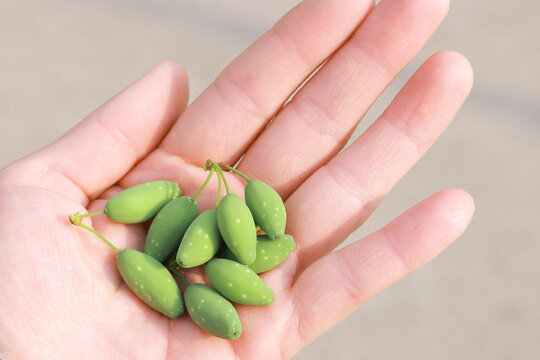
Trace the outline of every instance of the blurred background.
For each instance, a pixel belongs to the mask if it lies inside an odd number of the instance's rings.
[[[475,87],[455,120],[427,154],[401,181],[362,228],[352,235],[349,241],[357,239],[382,226],[407,208],[433,193],[448,187],[461,187],[470,192],[476,200],[476,214],[467,232],[445,252],[424,268],[383,292],[362,306],[343,322],[297,354],[294,359],[540,359],[540,238],[538,234],[540,202],[540,26],[537,22],[540,12],[537,2],[532,0],[453,0],[448,16],[432,39],[380,98],[355,132],[356,137],[379,115],[404,83],[428,56],[439,50],[454,49],[466,54],[475,68]],[[190,77],[192,101],[227,64],[298,1],[184,0],[51,0],[45,1],[1,0],[0,8],[0,168],[56,139],[99,105],[165,58],[174,58],[184,64]]]

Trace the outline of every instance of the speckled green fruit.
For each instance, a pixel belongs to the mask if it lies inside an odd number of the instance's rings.
[[[208,286],[203,284],[191,284],[185,289],[184,296],[187,310],[190,316],[197,325],[205,331],[217,337],[233,340],[238,338],[242,332],[242,326],[238,314],[233,305],[216,291]]]
[[[293,237],[290,235],[286,234],[274,240],[270,240],[267,235],[258,235],[257,238],[256,259],[254,263],[247,265],[251,270],[258,274],[272,269],[276,267],[280,264],[291,254],[295,247],[295,243]],[[220,249],[217,256],[221,258],[224,258],[236,261],[233,253],[225,246]]]
[[[217,223],[217,209],[209,209],[202,213],[192,222],[184,235],[177,252],[176,257],[176,261],[182,268],[188,268],[198,266],[203,264],[210,260],[217,252],[222,242],[222,238]]]
[[[245,197],[246,203],[252,214],[256,224],[267,234],[270,239],[276,239],[284,234],[286,223],[286,211],[283,201],[277,192],[271,187],[262,181],[254,179],[249,181],[245,188]]]
[[[148,231],[144,248],[144,252],[162,262],[177,250],[182,239],[186,231],[192,222],[197,218],[199,211],[199,206],[186,196],[174,199],[167,204],[157,213]]]
[[[154,181],[133,186],[120,192],[106,202],[105,211],[109,219],[119,223],[138,223],[146,221],[154,217],[163,206],[180,195],[181,191],[177,183],[169,181]]]
[[[256,238],[256,227],[251,213],[245,202],[237,195],[230,193],[225,196],[220,202],[217,209],[217,221],[219,229],[224,240],[239,262],[245,264],[249,264],[255,262]]]
[[[119,252],[117,259],[117,265],[121,275],[128,287],[142,300],[149,306],[172,319],[180,316],[184,312],[184,308],[179,287],[172,275],[161,263],[152,257],[142,252],[132,249],[125,249]]]
[[[274,300],[275,294],[254,271],[247,266],[231,260],[217,258],[208,262],[205,267],[206,274],[214,287],[224,296],[231,301],[247,305],[271,305]]]

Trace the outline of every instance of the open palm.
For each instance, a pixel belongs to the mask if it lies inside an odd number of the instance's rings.
[[[426,61],[375,123],[346,149],[340,152],[368,107],[424,44],[446,14],[447,0],[385,0],[375,7],[370,0],[307,0],[293,9],[240,56],[187,108],[188,88],[183,67],[172,61],[164,62],[87,117],[71,131],[51,145],[1,170],[0,182],[0,358],[127,358],[131,359],[210,358],[273,359],[288,358],[384,288],[426,263],[463,232],[474,210],[470,196],[462,190],[448,189],[427,198],[380,230],[336,252],[331,251],[361,225],[398,180],[416,162],[450,122],[470,90],[473,75],[467,61],[459,54],[442,51]],[[117,272],[114,252],[92,235],[69,224],[67,215],[76,211],[101,211],[106,200],[121,189],[149,180],[176,180],[185,194],[192,196],[207,175],[201,167],[208,158],[235,165],[250,177],[261,179],[275,188],[285,200],[288,216],[287,233],[293,234],[298,248],[281,266],[261,276],[277,295],[271,307],[237,306],[244,330],[239,340],[227,341],[204,333],[185,315],[173,321],[149,308],[129,291]],[[116,225],[103,216],[85,220],[121,248],[143,248],[145,225]],[[215,182],[198,198],[203,210],[215,203]],[[242,195],[242,181],[229,175],[232,191]],[[290,96],[324,61],[329,61],[287,102]],[[204,281],[200,274],[192,273],[192,281]]]

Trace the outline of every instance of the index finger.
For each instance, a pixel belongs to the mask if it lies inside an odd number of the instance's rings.
[[[231,163],[235,163],[264,128],[268,121],[281,107],[285,101],[306,78],[347,39],[373,6],[374,0],[347,0],[343,1],[323,0],[306,0],[294,8],[226,68],[218,77],[193,103],[180,118],[161,145],[166,151],[192,163],[202,164],[209,158]]]

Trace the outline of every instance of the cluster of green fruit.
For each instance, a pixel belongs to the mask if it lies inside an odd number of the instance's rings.
[[[236,169],[208,160],[203,169],[210,171],[208,177],[194,196],[180,196],[181,191],[177,183],[169,181],[156,181],[140,184],[124,190],[108,200],[103,211],[83,215],[76,213],[69,215],[71,223],[86,229],[98,236],[117,252],[117,265],[122,278],[131,290],[149,306],[171,318],[176,318],[184,313],[184,304],[180,289],[172,274],[176,275],[187,285],[184,294],[185,307],[194,322],[202,329],[215,336],[233,340],[240,336],[242,328],[238,314],[231,302],[248,305],[272,305],[275,295],[257,274],[273,269],[285,260],[296,246],[292,236],[285,234],[286,212],[282,199],[276,191],[260,180],[252,180]],[[129,224],[144,222],[153,218],[147,234],[143,252],[132,249],[120,250],[95,230],[81,223],[83,217],[105,214],[114,222]],[[214,173],[218,178],[218,194],[215,208],[200,213],[196,200],[210,180]],[[200,283],[191,284],[179,273],[179,268],[191,268],[204,264],[207,276],[214,288]],[[244,200],[238,195],[231,193],[222,169],[234,172],[246,180]],[[221,185],[223,181],[227,193],[221,200]],[[259,229],[265,233],[258,235]]]

